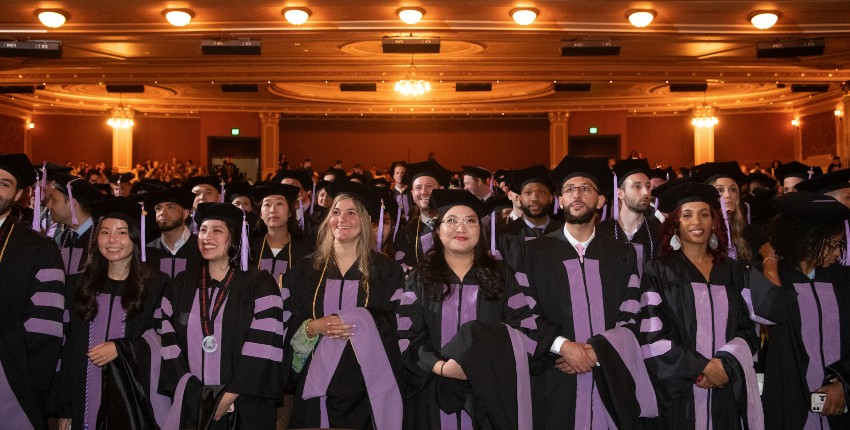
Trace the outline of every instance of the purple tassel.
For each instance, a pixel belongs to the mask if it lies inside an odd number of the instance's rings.
[[[558,213],[558,212],[560,204],[560,197],[558,196],[554,196],[554,208],[553,212],[556,216]]]
[[[306,214],[303,209],[303,202],[299,194],[298,207],[299,205],[299,210],[301,213],[301,217],[299,221],[299,226],[302,231],[304,231],[305,227],[305,223],[304,219],[306,215]]]
[[[142,262],[146,262],[146,225],[145,218],[147,214],[144,205],[144,203],[140,203],[141,209],[141,242],[140,246],[141,250],[141,258]]]
[[[70,210],[71,212],[71,217],[72,225],[78,225],[78,220],[76,214],[75,206],[73,197],[72,186],[72,182],[73,182],[79,179],[75,179],[68,182],[66,186],[68,193]]]
[[[727,254],[732,258],[732,254],[736,255],[736,253],[733,249],[734,246],[732,242],[731,235],[731,231],[730,222],[728,217],[726,205],[724,200],[721,196],[720,200],[722,213],[724,220],[724,222],[727,228],[727,238],[729,246],[729,250]]]
[[[384,217],[385,207],[382,198],[381,200],[381,205],[379,213],[379,219],[377,237],[377,252],[381,252],[383,241],[383,235]]]
[[[744,203],[746,208],[746,212],[747,224],[751,224],[751,215],[750,204],[748,203]]]
[[[400,205],[397,210],[397,216],[395,225],[393,233],[393,242],[395,242],[397,233],[399,229],[401,218],[402,207],[401,209]]]
[[[220,203],[224,203],[225,201],[225,184],[222,182],[220,186],[220,194],[219,201]]]
[[[846,246],[844,258],[844,266],[850,266],[850,241]],[[845,241],[850,240],[850,226],[850,221],[846,220],[844,221],[845,227]]]
[[[654,201],[655,205],[656,210],[657,209],[659,204],[659,199],[657,196]]]
[[[608,205],[606,203],[604,206],[603,204],[602,213],[600,219],[600,221],[603,221],[607,219],[607,209]]]
[[[41,182],[38,177],[34,186],[34,204],[32,225],[32,229],[37,232],[41,232],[41,207],[42,193]]]
[[[812,179],[814,173],[813,168],[812,166],[809,166],[808,174],[808,178],[809,180]]]
[[[494,191],[494,185],[495,179],[493,174],[491,174],[490,182],[489,184],[489,188],[491,195]]]
[[[614,183],[613,205],[612,206],[613,219],[616,221],[619,219],[618,190],[618,178],[615,172],[613,175]]]
[[[246,214],[243,209],[243,218],[241,234],[240,250],[241,256],[241,271],[248,271],[249,249],[248,236]]]
[[[491,238],[490,243],[490,251],[491,255],[495,257],[497,255],[496,250],[496,224],[497,222],[495,209],[491,214],[490,227],[490,234]]]
[[[47,162],[45,161],[44,160],[43,165],[41,171],[41,185],[42,189],[46,189],[47,181],[46,176],[47,178],[47,173],[46,166]]]
[[[316,184],[314,181],[312,185],[312,190],[310,208],[310,214],[312,215],[314,212],[314,206],[316,198]]]
[[[192,233],[197,235],[198,233],[198,226],[195,219],[195,211],[193,211],[191,215],[191,231]]]
[[[117,182],[118,187],[117,189],[118,191],[116,197],[118,197],[122,196],[121,187],[121,180],[120,173]]]

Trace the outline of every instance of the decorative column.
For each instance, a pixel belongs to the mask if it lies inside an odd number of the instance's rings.
[[[837,140],[836,145],[836,153],[841,159],[842,164],[846,166],[850,161],[850,128],[847,124],[848,112],[850,112],[850,94],[843,97],[838,109],[841,111],[840,115],[836,115],[836,136]]]
[[[112,166],[122,173],[130,170],[134,167],[132,158],[133,152],[133,127],[124,128],[120,127],[113,127],[112,157]]]
[[[278,158],[280,152],[279,125],[281,114],[278,112],[260,112],[259,117],[261,121],[261,156],[260,160],[261,172],[261,177],[264,178],[269,174],[273,174],[279,169]]]
[[[550,123],[550,168],[554,168],[561,159],[568,154],[569,120],[570,112],[549,112],[548,116]]]
[[[700,127],[694,126],[694,166],[701,164],[714,161],[714,127]]]

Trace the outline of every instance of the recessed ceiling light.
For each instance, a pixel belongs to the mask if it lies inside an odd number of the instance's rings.
[[[286,8],[282,11],[285,18],[290,24],[295,25],[301,25],[307,21],[311,14],[310,9],[302,7],[294,7],[290,8]]]
[[[539,14],[539,10],[534,8],[515,8],[510,11],[510,14],[516,23],[523,26],[528,25],[534,22],[536,18]]]
[[[781,15],[778,11],[756,11],[750,14],[749,19],[753,26],[759,29],[768,29],[775,25]]]
[[[653,20],[656,15],[655,10],[632,10],[627,13],[628,19],[632,25],[636,27],[641,28],[648,26]]]
[[[421,19],[425,13],[424,9],[416,7],[403,7],[396,11],[400,19],[405,23],[410,25],[418,23]]]
[[[166,9],[163,13],[168,22],[172,25],[176,27],[182,27],[188,24],[194,16],[194,12],[189,9]]]
[[[66,21],[69,17],[68,13],[62,10],[54,9],[46,10],[48,9],[40,9],[36,10],[36,14],[41,23],[46,26],[50,28],[58,28],[62,26]]]

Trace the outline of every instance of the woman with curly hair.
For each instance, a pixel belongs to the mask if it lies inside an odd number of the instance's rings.
[[[638,336],[659,403],[659,427],[673,429],[742,428],[742,420],[746,420],[750,429],[764,428],[752,357],[758,347],[756,331],[741,293],[748,279],[742,264],[726,255],[726,237],[717,190],[713,186],[691,182],[687,182],[670,188],[659,196],[659,210],[670,214],[662,226],[661,254],[646,266],[641,282],[642,289],[640,327]]]
[[[525,348],[512,343],[536,329],[536,320],[510,269],[488,253],[487,241],[480,220],[492,209],[465,190],[433,190],[429,204],[438,214],[435,225],[433,247],[409,275],[400,306],[399,327],[402,339],[401,347],[408,380],[405,429],[506,428],[530,426],[530,397],[523,398],[517,394],[517,387],[528,386],[529,378]],[[501,407],[489,407],[488,400],[499,399]],[[505,324],[519,331],[505,330]],[[496,374],[487,374],[491,369],[497,369]],[[495,353],[509,353],[507,358]],[[487,344],[476,344],[476,339]]]
[[[151,385],[148,376],[137,404],[126,404],[122,407],[144,412],[133,417],[116,411],[115,405],[103,392],[108,373],[113,374],[114,370],[107,368],[122,354],[128,353],[126,342],[148,342],[153,349],[158,349],[159,340],[154,331],[157,325],[154,313],[159,306],[164,289],[170,279],[164,273],[150,269],[142,259],[141,248],[144,244],[140,231],[141,206],[123,196],[92,204],[93,212],[102,216],[93,229],[95,238],[92,242],[84,270],[71,281],[66,303],[71,304],[67,343],[63,349],[61,373],[56,387],[61,397],[59,411],[61,429],[76,428],[102,428],[106,425],[129,428],[133,427],[144,428],[163,423],[164,415],[171,403],[157,395],[157,380]],[[149,360],[159,372],[159,355],[152,354]],[[154,416],[145,412],[154,411]]]
[[[402,421],[401,373],[395,313],[403,284],[402,268],[389,257],[375,251],[372,221],[379,218],[380,200],[370,186],[339,180],[328,185],[328,192],[334,197],[329,213],[319,227],[316,251],[297,262],[284,280],[285,309],[288,316],[286,339],[287,350],[283,361],[288,380],[286,384],[295,386],[293,410],[289,428],[360,428],[399,429]]]
[[[764,389],[765,409],[771,411],[766,416],[766,427],[772,429],[801,429],[805,428],[838,429],[850,428],[850,415],[846,410],[850,375],[850,270],[838,263],[846,242],[844,220],[850,219],[850,209],[831,197],[802,191],[782,195],[774,201],[781,214],[768,226],[773,253],[766,247],[764,264],[766,275],[778,276],[783,294],[756,311],[776,323],[769,328],[770,346],[766,355]],[[825,395],[825,401],[820,409],[812,410],[812,396]]]

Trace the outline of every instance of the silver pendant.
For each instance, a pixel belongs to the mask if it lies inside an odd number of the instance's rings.
[[[210,335],[203,338],[202,343],[202,348],[205,352],[210,353],[215,352],[218,348],[218,341],[214,336]]]

